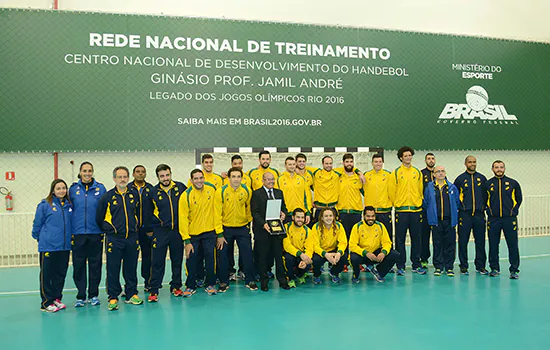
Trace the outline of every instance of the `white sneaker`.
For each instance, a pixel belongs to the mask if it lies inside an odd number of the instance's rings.
[[[56,299],[54,302],[55,305],[59,310],[66,309],[66,305],[63,303],[62,303],[60,299]]]
[[[55,304],[54,304],[52,304],[45,308],[41,308],[41,311],[50,313],[54,313],[60,310],[59,309]]]

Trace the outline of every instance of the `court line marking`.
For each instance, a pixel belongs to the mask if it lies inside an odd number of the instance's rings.
[[[24,291],[4,292],[0,292],[0,296],[18,295],[31,294],[39,294],[39,291],[35,290],[33,291]],[[535,254],[537,255],[532,255],[520,256],[520,259],[528,259],[541,258],[550,257],[550,254]],[[64,289],[63,292],[70,292],[77,291],[77,289],[75,288],[70,288],[68,289]],[[506,258],[500,258],[499,261],[506,261],[508,260],[507,256]],[[145,285],[141,284],[138,284],[138,287],[142,287]],[[165,285],[169,285],[169,283],[163,283],[163,287]],[[469,262],[473,263],[473,259]],[[100,286],[100,288],[104,288],[104,286]]]

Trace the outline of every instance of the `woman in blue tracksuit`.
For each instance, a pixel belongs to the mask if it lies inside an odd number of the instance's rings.
[[[67,194],[67,186],[64,180],[58,179],[52,182],[48,196],[38,204],[33,224],[32,233],[32,237],[38,241],[38,250],[40,254],[40,292],[42,300],[41,306],[41,310],[47,312],[56,312],[66,307],[62,302],[62,292],[68,267],[71,244],[71,222],[73,211],[71,203]]]
[[[94,306],[99,305],[99,286],[101,279],[103,244],[103,239],[104,235],[95,220],[98,203],[100,199],[106,191],[104,185],[96,181],[93,177],[93,165],[89,162],[83,162],[80,166],[79,174],[78,176],[80,180],[71,186],[69,192],[69,196],[74,208],[72,224],[73,278],[78,291],[75,307],[83,307],[88,297],[89,302]],[[88,286],[88,295],[85,293]],[[88,276],[86,267],[88,264]]]

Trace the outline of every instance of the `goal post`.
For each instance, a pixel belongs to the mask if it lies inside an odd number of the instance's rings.
[[[266,150],[271,153],[271,167],[276,169],[281,173],[285,171],[284,162],[286,158],[290,156],[294,157],[301,152],[307,156],[307,164],[309,167],[322,168],[322,158],[327,155],[331,156],[334,160],[333,165],[334,168],[342,167],[342,156],[347,153],[353,154],[356,168],[364,172],[372,169],[371,160],[374,154],[384,155],[384,149],[380,147],[213,147],[211,148],[199,148],[195,149],[195,165],[199,170],[201,167],[201,158],[203,154],[211,154],[214,158],[214,172],[221,173],[228,170],[231,164],[231,157],[238,153],[243,159],[243,169],[245,172],[258,166],[258,156],[259,152]]]

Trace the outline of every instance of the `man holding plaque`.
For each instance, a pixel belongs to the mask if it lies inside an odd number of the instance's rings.
[[[275,260],[276,270],[276,276],[281,288],[286,289],[290,289],[286,277],[282,257],[283,246],[282,243],[285,233],[282,223],[288,213],[285,204],[282,191],[274,188],[275,182],[275,177],[271,172],[265,172],[262,178],[263,186],[259,188],[252,193],[251,206],[255,247],[257,254],[257,263],[260,276],[261,291],[269,291],[267,270],[271,262],[268,260]],[[274,207],[277,212],[278,216],[273,217]]]

